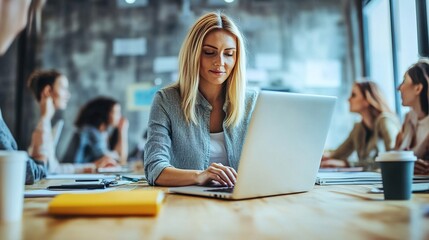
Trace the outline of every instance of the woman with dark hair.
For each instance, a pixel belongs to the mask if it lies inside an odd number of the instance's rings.
[[[116,100],[106,97],[98,97],[88,102],[80,111],[75,123],[78,130],[74,135],[63,161],[66,163],[93,163],[98,167],[103,167],[114,166],[118,164],[125,165],[127,161],[128,151],[128,122],[125,118],[121,116],[121,106]],[[109,133],[112,128],[117,128],[118,132],[116,144],[113,144],[113,148],[109,148]]]
[[[428,59],[423,59],[413,65],[405,72],[403,81],[398,88],[401,94],[402,101],[402,105],[410,107],[411,109],[406,116],[400,133],[397,135],[396,148],[400,150],[412,150],[419,160],[416,160],[414,172],[416,174],[429,174],[429,109],[428,83],[429,81],[429,63]]]
[[[400,128],[400,123],[396,116],[389,108],[378,86],[372,81],[359,82],[354,84],[351,95],[349,98],[350,107],[350,111],[360,114],[362,118],[362,122],[356,123],[349,136],[337,149],[332,152],[326,153],[322,159],[321,167],[348,167],[352,165],[347,159],[355,150],[359,158],[357,166],[363,167],[366,170],[374,170],[378,168],[374,160],[379,152],[388,151],[393,149],[395,144],[395,138]]]

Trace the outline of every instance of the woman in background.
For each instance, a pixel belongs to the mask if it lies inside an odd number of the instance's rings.
[[[428,59],[423,59],[413,65],[405,72],[403,81],[398,88],[401,94],[402,101],[402,105],[410,107],[411,109],[406,116],[401,131],[398,135],[396,144],[396,148],[400,150],[412,150],[418,159],[415,163],[414,174],[429,174],[429,119],[428,115],[429,111],[428,87],[429,77],[429,63]]]
[[[121,114],[121,106],[116,100],[106,97],[99,97],[90,101],[83,106],[75,122],[77,130],[73,137],[69,148],[63,160],[64,163],[94,163],[98,168],[105,167],[114,166],[118,164],[123,165],[127,164],[128,148],[128,121]],[[109,148],[109,134],[114,128],[118,129],[117,142],[113,144],[113,148]]]
[[[350,111],[359,114],[362,118],[361,122],[355,124],[354,127],[348,137],[337,149],[332,152],[325,153],[322,159],[321,167],[349,167],[352,165],[348,160],[348,158],[355,150],[359,159],[357,165],[368,171],[374,170],[378,168],[374,160],[379,152],[388,151],[393,149],[395,145],[395,138],[399,131],[400,127],[400,123],[396,116],[389,108],[378,86],[372,81],[357,82],[353,86],[351,96],[349,97]]]
[[[46,71],[36,70],[30,76],[28,80],[28,86],[39,104],[40,110],[40,119],[34,131],[33,131],[31,143],[29,149],[29,155],[33,158],[46,163],[48,167],[48,172],[53,173],[73,173],[75,171],[72,165],[59,165],[55,152],[58,141],[65,121],[61,119],[53,123],[54,114],[58,111],[65,110],[70,99],[69,84],[67,77],[57,71],[53,70]]]

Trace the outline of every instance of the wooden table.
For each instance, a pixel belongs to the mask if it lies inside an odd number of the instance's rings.
[[[50,198],[41,198],[25,199],[23,219],[21,223],[0,225],[0,239],[140,239],[348,239],[429,239],[429,194],[414,194],[411,201],[384,201],[381,194],[367,194],[368,186],[316,186],[311,192],[237,201],[230,201],[171,194],[167,194],[161,212],[155,217],[53,217],[46,214],[47,208]],[[42,188],[49,184],[48,179],[26,189]],[[124,188],[153,188],[144,184],[129,186]]]

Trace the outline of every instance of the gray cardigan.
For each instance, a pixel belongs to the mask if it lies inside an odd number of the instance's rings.
[[[206,99],[199,93],[197,97],[196,106],[197,125],[187,122],[181,107],[181,98],[178,88],[173,87],[169,87],[156,92],[150,113],[148,128],[148,137],[144,153],[144,165],[146,177],[149,183],[153,186],[160,173],[167,167],[172,167],[183,169],[204,170],[209,166],[210,156],[210,115],[212,107]],[[244,115],[240,123],[235,127],[227,127],[223,123],[223,130],[225,138],[225,144],[229,165],[237,170],[244,139],[253,109],[257,98],[257,93],[253,91],[247,91],[245,101],[245,110]],[[223,108],[226,112],[227,104]]]

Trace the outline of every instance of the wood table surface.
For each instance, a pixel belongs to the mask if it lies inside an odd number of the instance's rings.
[[[346,185],[317,186],[309,192],[235,201],[231,201],[173,194],[166,194],[162,209],[156,217],[54,217],[47,214],[47,207],[52,198],[25,198],[22,222],[10,224],[0,223],[0,239],[143,239],[348,239],[429,239],[429,194],[414,194],[410,201],[383,201],[383,194],[367,194],[370,186]],[[145,182],[133,185],[118,187],[123,190],[146,189],[161,189],[167,192],[168,188],[150,187]],[[26,187],[27,190],[43,188],[53,183],[54,180],[43,180],[35,185]]]

